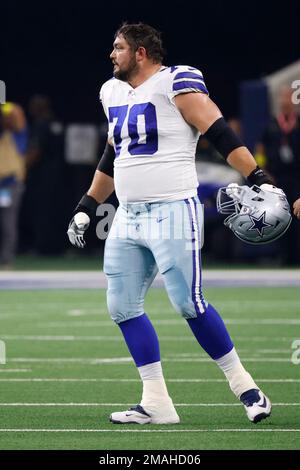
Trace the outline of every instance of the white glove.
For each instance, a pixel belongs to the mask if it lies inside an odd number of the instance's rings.
[[[285,194],[283,190],[274,186],[270,184],[265,183],[260,186],[260,187],[262,190],[272,192],[285,196]]]
[[[88,228],[90,223],[90,219],[88,215],[83,212],[79,212],[74,216],[70,222],[67,233],[71,244],[79,248],[84,248],[86,243],[83,237],[85,232]]]

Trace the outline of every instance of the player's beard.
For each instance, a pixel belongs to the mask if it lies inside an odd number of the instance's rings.
[[[125,82],[129,82],[134,76],[138,71],[138,67],[137,62],[135,58],[135,55],[133,54],[126,69],[121,69],[120,66],[118,70],[113,72],[114,77],[120,80]]]

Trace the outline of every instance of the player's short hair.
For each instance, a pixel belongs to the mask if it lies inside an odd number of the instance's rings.
[[[124,22],[116,32],[115,34],[115,38],[122,34],[134,52],[140,47],[144,47],[146,50],[148,58],[151,59],[155,63],[161,63],[165,55],[165,51],[162,45],[161,33],[149,25],[145,24],[141,22],[140,23],[132,24]]]

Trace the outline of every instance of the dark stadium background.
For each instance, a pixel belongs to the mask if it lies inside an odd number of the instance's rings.
[[[163,32],[163,39],[168,53],[166,63],[171,64],[189,64],[198,66],[203,71],[212,97],[220,106],[226,117],[238,113],[238,85],[241,80],[259,78],[299,59],[299,16],[296,12],[297,2],[278,2],[260,1],[238,2],[234,1],[192,2],[175,1],[147,2],[133,0],[129,1],[67,2],[2,2],[0,13],[1,27],[0,56],[0,78],[7,83],[7,100],[13,99],[25,106],[32,93],[45,93],[52,98],[57,115],[64,121],[92,121],[104,119],[98,101],[99,85],[111,76],[111,64],[109,58],[114,32],[123,20],[147,22]]]
[[[24,108],[31,130],[32,124],[29,108],[30,97],[39,94],[49,96],[54,112],[54,119],[63,124],[65,131],[69,124],[99,124],[106,121],[98,96],[101,84],[112,76],[112,66],[109,58],[115,31],[123,21],[135,22],[142,21],[150,24],[161,31],[167,55],[165,65],[189,64],[202,70],[211,98],[218,104],[226,118],[240,117],[240,83],[260,79],[296,61],[299,57],[298,17],[296,13],[296,2],[275,3],[267,1],[240,2],[215,0],[210,2],[156,1],[132,1],[67,2],[26,2],[11,1],[2,4],[0,10],[0,79],[6,82],[6,99],[20,104]],[[51,168],[46,170],[46,180],[40,191],[36,182],[29,179],[33,172],[29,170],[19,218],[19,241],[18,254],[57,255],[68,252],[77,256],[88,255],[103,248],[103,243],[96,240],[94,226],[87,236],[87,249],[81,252],[72,248],[67,239],[66,230],[74,208],[89,185],[96,165],[64,165],[65,155],[55,152],[54,156],[43,156],[42,161]],[[261,247],[252,250],[245,246],[241,247],[238,240],[223,226],[219,215],[210,225],[206,221],[204,250],[207,260],[225,261],[232,260],[232,252],[237,262],[258,260],[273,262],[278,256],[277,245],[273,244],[265,249]],[[29,260],[20,258],[16,259],[16,268],[28,267]],[[97,155],[101,155],[106,137],[102,127],[102,137]],[[208,199],[212,210],[216,212],[214,197]],[[42,207],[32,208],[37,198],[42,202]],[[217,249],[230,243],[232,250]],[[291,264],[291,260],[283,260],[280,255],[279,263]],[[53,262],[56,268],[60,261],[56,258]],[[31,231],[34,226],[40,226],[40,230]],[[51,166],[53,162],[56,166],[56,174]],[[295,244],[286,239],[290,247]],[[248,146],[247,135],[245,131],[245,140]],[[250,119],[252,125],[257,121]],[[293,226],[299,222],[294,219]]]

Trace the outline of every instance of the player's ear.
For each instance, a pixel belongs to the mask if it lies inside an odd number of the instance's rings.
[[[141,46],[136,50],[136,59],[137,61],[141,61],[145,59],[146,57],[147,59],[147,53],[145,48]]]

